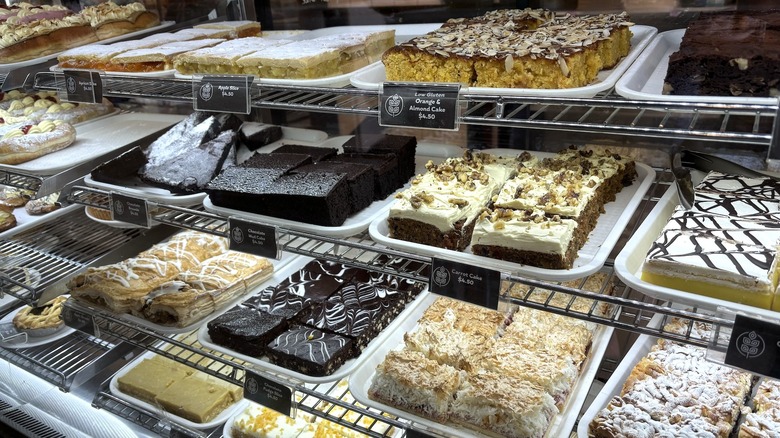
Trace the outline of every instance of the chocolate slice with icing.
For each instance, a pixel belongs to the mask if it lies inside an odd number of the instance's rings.
[[[275,338],[267,347],[267,353],[272,362],[283,367],[309,375],[316,376],[330,375],[344,363],[350,356],[352,339],[335,334],[326,333],[318,329],[303,327],[293,327]]]
[[[258,357],[264,354],[267,343],[287,328],[287,323],[285,318],[254,309],[240,306],[236,306],[223,314],[208,322],[207,326],[209,335],[214,343],[225,346],[238,352],[254,357]]]

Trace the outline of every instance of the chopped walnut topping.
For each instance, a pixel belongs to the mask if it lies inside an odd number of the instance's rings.
[[[461,198],[450,198],[448,202],[462,208],[466,206],[470,203],[466,200]]]

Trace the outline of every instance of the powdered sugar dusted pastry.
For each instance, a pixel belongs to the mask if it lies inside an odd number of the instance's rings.
[[[65,122],[47,120],[36,124],[26,125],[6,132],[0,139],[0,164],[19,164],[68,147],[76,140],[76,132],[72,125]]]
[[[60,193],[56,192],[49,195],[29,201],[25,205],[25,211],[31,215],[42,215],[57,210],[61,206],[57,203]]]

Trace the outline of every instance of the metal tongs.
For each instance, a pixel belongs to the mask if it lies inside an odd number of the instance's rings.
[[[695,198],[693,185],[690,172],[690,168],[706,172],[715,171],[727,174],[744,175],[742,176],[765,178],[763,177],[776,178],[768,174],[748,168],[723,158],[716,156],[699,152],[686,150],[682,150],[678,147],[674,147],[670,153],[671,157],[671,168],[675,181],[681,205],[687,209],[691,209]]]

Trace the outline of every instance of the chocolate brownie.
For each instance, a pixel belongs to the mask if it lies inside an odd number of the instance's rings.
[[[292,291],[296,290],[293,284],[287,287],[270,286],[257,293],[241,303],[248,307],[250,307],[275,315],[290,319],[295,317],[304,310],[308,308],[313,301],[312,298],[298,295]]]
[[[285,173],[293,169],[306,164],[310,164],[312,160],[311,156],[307,154],[289,153],[265,154],[267,153],[256,153],[248,159],[240,164],[240,166],[262,169],[276,169],[281,170]]]
[[[392,154],[362,154],[351,153],[347,154],[340,154],[329,161],[361,164],[371,166],[375,172],[374,195],[374,200],[381,200],[386,198],[396,190],[401,187],[398,166],[398,160],[396,155]]]
[[[136,146],[114,158],[94,168],[91,173],[92,180],[118,185],[126,185],[128,181],[135,178],[139,169],[147,163],[146,156],[140,147]]]
[[[670,56],[665,82],[670,94],[677,95],[753,96],[768,97],[777,95],[780,81],[780,10],[764,11],[728,11],[702,14],[688,25],[678,51]]]
[[[287,320],[283,317],[270,314],[256,309],[240,306],[236,306],[207,323],[207,327],[210,338],[214,343],[225,346],[240,353],[255,357],[263,355],[267,344],[287,328]]]
[[[301,173],[313,172],[342,173],[346,174],[350,193],[350,215],[354,214],[361,211],[372,203],[374,199],[374,189],[375,171],[371,166],[354,163],[345,163],[330,161],[316,161],[312,164],[302,166],[294,171]]]
[[[415,159],[417,142],[416,137],[386,134],[361,134],[350,138],[343,146],[344,153],[358,153],[385,154],[389,153],[397,156],[399,164],[399,175],[401,184],[405,184],[415,173]]]
[[[304,374],[315,376],[324,376],[332,374],[350,357],[352,340],[346,337],[321,331],[313,328],[296,326],[277,336],[267,347],[267,354],[273,363]]]
[[[293,144],[285,144],[270,152],[271,154],[284,153],[288,153],[303,154],[311,156],[314,163],[337,156],[338,151],[336,148],[322,147]]]
[[[349,187],[345,174],[316,173],[295,173],[282,175],[269,185],[259,192],[260,199],[253,202],[247,200],[252,204],[263,204],[263,208],[268,211],[270,216],[322,226],[341,226],[349,216]]]
[[[282,138],[283,134],[282,128],[280,126],[254,122],[244,122],[239,129],[239,139],[248,149],[253,151],[261,147],[277,141]]]

